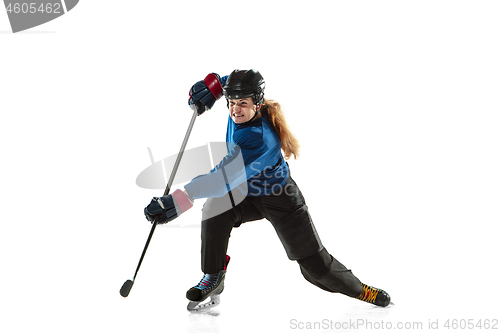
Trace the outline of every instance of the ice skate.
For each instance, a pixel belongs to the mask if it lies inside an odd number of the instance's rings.
[[[230,257],[226,255],[226,265],[224,269],[215,274],[205,274],[200,282],[195,286],[189,289],[186,294],[186,298],[190,301],[186,309],[191,312],[205,311],[217,306],[220,302],[220,295],[224,289],[224,282],[227,265],[229,262]]]
[[[362,283],[361,283],[363,289],[361,293],[357,298],[361,300],[378,306],[385,307],[391,303],[391,299],[388,293],[381,289],[375,288]]]

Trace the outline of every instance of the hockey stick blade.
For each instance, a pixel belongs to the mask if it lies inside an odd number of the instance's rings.
[[[131,280],[127,280],[123,285],[120,290],[120,294],[122,297],[126,297],[128,296],[130,292],[134,282]]]

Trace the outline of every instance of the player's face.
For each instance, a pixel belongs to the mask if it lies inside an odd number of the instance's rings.
[[[254,103],[252,98],[248,98],[229,100],[229,109],[230,115],[234,122],[237,124],[243,123],[250,120],[255,114],[257,107]]]

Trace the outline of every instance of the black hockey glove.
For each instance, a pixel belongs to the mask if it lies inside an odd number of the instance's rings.
[[[222,97],[223,91],[221,80],[220,76],[216,73],[212,73],[207,75],[205,79],[194,84],[190,90],[188,103],[190,107],[193,111],[197,111],[198,115],[203,114],[206,110],[210,110],[213,106],[216,101]]]
[[[194,205],[191,200],[182,190],[177,190],[171,194],[161,197],[154,197],[148,206],[144,208],[144,212],[147,220],[152,223],[156,220],[157,224],[164,224],[170,222],[189,209]]]

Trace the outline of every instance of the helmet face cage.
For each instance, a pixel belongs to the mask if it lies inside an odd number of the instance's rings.
[[[227,100],[234,99],[241,99],[251,97],[256,105],[262,104],[264,101],[264,96],[265,82],[261,74],[255,70],[234,70],[229,76],[224,87],[224,95]]]

